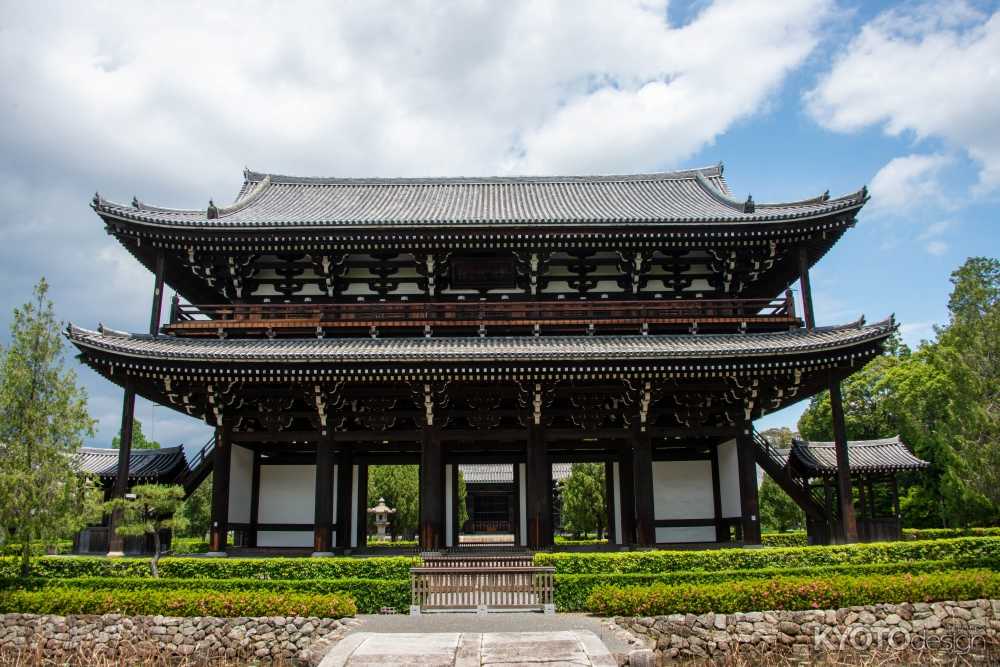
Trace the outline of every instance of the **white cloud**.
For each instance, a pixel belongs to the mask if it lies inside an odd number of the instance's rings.
[[[935,137],[963,150],[980,165],[979,190],[986,191],[1000,187],[1000,68],[1000,12],[985,16],[964,2],[936,2],[885,11],[868,24],[842,50],[829,73],[806,96],[807,109],[826,128],[848,132],[880,124],[889,135],[911,132],[918,140]]]
[[[936,222],[929,225],[923,231],[917,238],[917,240],[928,240],[939,236],[957,225],[957,221],[950,219]]]
[[[946,242],[939,240],[934,240],[928,242],[925,246],[926,251],[931,255],[940,256],[947,252],[950,246]]]
[[[7,7],[0,28],[0,204],[0,274],[5,286],[0,321],[43,272],[50,280],[61,317],[91,326],[101,319],[111,327],[145,330],[150,276],[108,237],[87,204],[95,189],[110,198],[195,207],[233,197],[244,165],[260,170],[319,175],[440,175],[641,170],[676,166],[743,119],[766,111],[775,91],[816,46],[832,0],[717,1],[700,8],[679,27],[667,23],[667,1],[564,0],[560,2],[330,2],[294,3],[18,3]],[[83,370],[105,441],[117,426],[118,388]],[[164,432],[178,437],[191,420],[163,417]]]
[[[940,171],[951,161],[947,156],[936,154],[913,154],[906,156],[893,158],[876,173],[870,187],[872,198],[870,211],[874,213],[887,214],[902,214],[928,202],[937,205],[947,205],[939,180]]]
[[[935,322],[931,321],[919,321],[917,322],[909,322],[901,324],[899,328],[900,335],[905,343],[912,348],[916,348],[921,341],[933,339]]]

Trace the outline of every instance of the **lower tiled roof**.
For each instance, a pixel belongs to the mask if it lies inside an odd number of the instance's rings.
[[[861,321],[847,325],[772,333],[672,335],[417,338],[279,339],[208,340],[120,333],[107,329],[94,331],[70,325],[66,335],[81,350],[91,349],[134,358],[196,362],[335,363],[383,362],[390,363],[524,361],[606,361],[695,359],[764,357],[832,350],[886,337],[896,327],[892,318],[867,326]]]
[[[154,449],[131,449],[129,461],[129,478],[133,480],[146,479],[164,481],[171,481],[176,474],[187,465],[182,446]],[[77,460],[81,470],[99,477],[113,479],[117,472],[119,450],[111,448],[84,447],[79,450]],[[170,479],[160,479],[165,477]]]
[[[928,467],[929,463],[914,456],[898,436],[892,438],[852,441],[848,441],[848,456],[851,473],[873,473],[915,470]],[[831,442],[810,442],[795,440],[791,449],[791,455],[799,465],[812,474],[825,475],[836,473],[837,467],[835,444]]]
[[[513,464],[460,464],[459,469],[463,476],[465,482],[469,484],[513,484]],[[554,481],[561,481],[570,475],[572,463],[552,463],[552,476]]]

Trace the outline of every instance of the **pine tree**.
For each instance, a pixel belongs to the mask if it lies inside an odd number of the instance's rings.
[[[570,474],[563,482],[561,491],[563,528],[570,531],[577,537],[593,532],[600,538],[602,532],[607,525],[606,497],[604,471],[604,465],[596,463],[576,463],[572,465]]]
[[[22,545],[21,574],[28,576],[32,541],[61,539],[85,526],[95,515],[99,500],[93,482],[79,471],[76,457],[85,435],[93,435],[94,422],[87,413],[86,392],[77,386],[75,373],[63,367],[61,326],[54,315],[46,281],[42,278],[35,288],[33,300],[14,310],[9,347],[0,351],[0,526]]]
[[[122,519],[116,526],[116,531],[121,537],[153,535],[154,549],[150,564],[153,577],[158,577],[158,563],[161,556],[161,543],[160,534],[162,530],[179,531],[187,527],[187,520],[180,511],[184,500],[184,489],[178,485],[143,484],[134,486],[124,498],[116,498],[104,503],[105,511],[109,514],[116,510],[122,510]]]

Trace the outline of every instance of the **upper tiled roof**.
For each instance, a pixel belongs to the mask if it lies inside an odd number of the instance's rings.
[[[850,471],[858,473],[874,473],[921,469],[929,466],[928,462],[919,459],[913,455],[899,437],[895,436],[889,439],[848,441],[848,455]],[[831,442],[809,442],[799,440],[792,442],[791,455],[807,471],[817,475],[834,474],[837,468],[835,444]]]
[[[182,446],[168,448],[154,449],[132,449],[130,453],[129,466],[129,477],[132,481],[143,479],[169,481],[163,477],[171,478],[187,465]],[[119,449],[107,448],[84,447],[79,450],[78,459],[81,470],[99,477],[112,479],[116,476],[119,453]]]
[[[834,200],[824,196],[795,202],[758,205],[731,197],[720,166],[682,171],[614,176],[357,179],[333,178],[307,178],[245,172],[245,181],[235,204],[214,209],[182,210],[150,206],[136,200],[131,205],[114,203],[95,195],[93,208],[101,214],[149,224],[177,227],[271,228],[298,227],[429,227],[463,225],[618,225],[624,223],[678,223],[691,222],[732,223],[803,219],[861,207],[867,199],[866,189]]]
[[[346,363],[378,362],[399,363],[427,362],[584,361],[711,359],[762,357],[839,349],[886,337],[896,326],[891,319],[865,326],[862,321],[847,325],[781,332],[737,334],[510,337],[299,339],[197,339],[122,333],[106,329],[94,331],[70,325],[67,330],[68,338],[81,349],[88,348],[136,358],[195,362]]]
[[[466,483],[485,484],[513,484],[513,464],[460,464],[459,469]],[[552,463],[552,476],[554,481],[561,481],[570,475],[572,463]]]

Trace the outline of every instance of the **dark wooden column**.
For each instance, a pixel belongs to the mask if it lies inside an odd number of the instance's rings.
[[[636,544],[643,546],[653,546],[656,542],[655,517],[653,491],[652,458],[652,444],[650,435],[637,429],[633,432],[633,469],[635,513],[635,528]]]
[[[803,310],[803,318],[805,322],[807,330],[811,330],[815,328],[815,319],[814,315],[809,274],[809,265],[808,248],[805,246],[800,246],[798,255],[799,265],[800,288]]]
[[[606,460],[604,465],[607,526],[607,538],[608,544],[615,544],[616,523],[615,518],[616,508],[614,496],[614,462],[610,460]]]
[[[315,480],[314,531],[314,555],[324,555],[331,554],[333,546],[332,537],[333,512],[334,475],[335,461],[334,440],[332,432],[325,432],[317,444]]]
[[[163,292],[165,263],[164,253],[162,250],[157,253],[155,261],[155,280],[152,301],[149,334],[153,336],[157,336],[159,331],[161,316]]]
[[[857,525],[855,516],[849,458],[840,384],[838,380],[831,375],[829,389],[837,465],[838,506],[840,519],[840,539],[845,543],[851,543],[856,542],[858,538]]]
[[[528,546],[535,549],[544,548],[551,545],[553,541],[552,520],[552,475],[543,428],[533,422],[529,425],[526,458],[526,491]]]
[[[512,528],[514,535],[514,544],[520,547],[522,543],[521,536],[521,484],[526,483],[521,478],[519,462],[515,462],[512,467],[513,477]]]
[[[216,428],[216,436],[213,465],[212,509],[209,551],[214,555],[225,555],[228,537],[228,515],[231,457],[231,446],[232,424],[230,420],[225,418],[222,426]]]
[[[115,480],[111,494],[111,498],[123,498],[128,488],[128,481],[129,463],[133,436],[135,392],[132,380],[127,380],[124,389],[120,430],[118,459]],[[108,556],[115,556],[124,555],[124,540],[117,532],[117,527],[121,522],[123,511],[118,509],[111,513],[109,521],[109,543]]]
[[[619,463],[619,488],[621,504],[622,544],[626,545],[635,544],[636,540],[635,529],[635,518],[636,514],[635,503],[635,488],[633,470],[633,451],[630,442],[621,449]]]
[[[743,543],[747,545],[761,545],[761,539],[757,479],[752,424],[746,420],[742,425],[737,435],[737,450],[739,473],[739,483],[741,507],[741,520]]]
[[[259,521],[260,495],[261,457],[260,452],[256,450],[253,453],[251,489],[250,522],[249,529],[249,534],[247,538],[247,546],[255,548],[257,544]]]
[[[356,543],[360,549],[367,546],[368,528],[368,515],[367,510],[369,505],[368,490],[368,464],[358,464],[357,491],[357,512],[354,517],[355,525]]]
[[[710,448],[710,456],[713,502],[713,515],[715,523],[716,542],[729,542],[729,531],[723,524],[722,517],[719,460],[717,447],[714,446]]]
[[[420,503],[420,548],[424,550],[438,550],[444,547],[444,499],[445,493],[443,456],[441,442],[436,429],[432,426],[425,426],[423,431],[419,477]]]
[[[341,550],[351,549],[352,514],[353,488],[353,452],[346,444],[342,444],[338,452],[336,461],[337,469],[336,536],[336,546]],[[363,545],[359,541],[359,547]]]
[[[460,499],[459,494],[459,468],[458,464],[451,464],[451,526],[451,544],[456,547],[459,546],[460,531],[459,518],[460,517],[459,506]]]

